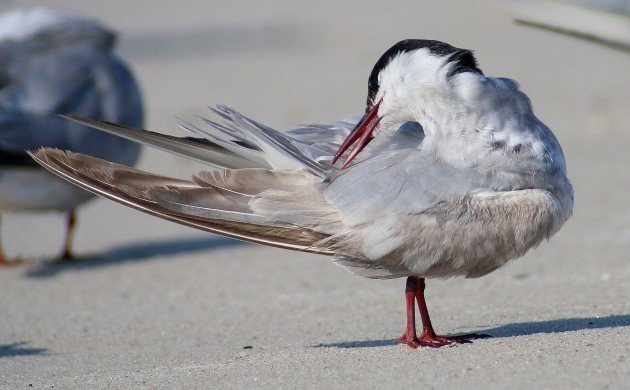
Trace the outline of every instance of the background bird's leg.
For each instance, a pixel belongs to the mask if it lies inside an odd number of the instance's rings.
[[[2,246],[1,235],[1,233],[0,234],[0,266],[6,265],[6,261],[4,253]],[[0,231],[1,232],[1,228]]]
[[[23,259],[18,257],[16,258],[10,258],[6,257],[4,250],[2,246],[2,241],[0,236],[0,267],[5,266],[15,266],[20,265],[24,263]]]
[[[456,336],[448,336],[448,337],[436,335],[430,319],[424,295],[425,285],[425,280],[421,277],[418,281],[418,287],[416,293],[416,299],[418,303],[421,318],[423,325],[423,329],[419,338],[420,346],[439,347],[455,343],[471,343],[470,339],[491,337],[487,335],[471,334]]]
[[[72,210],[68,212],[66,219],[66,235],[64,244],[64,248],[62,252],[59,257],[60,260],[69,260],[73,258],[71,249],[74,232],[75,227],[76,223],[76,219],[75,210]]]
[[[405,293],[406,303],[406,329],[404,334],[396,340],[396,344],[405,342],[409,347],[416,348],[420,345],[416,332],[415,315],[415,304],[414,300],[418,289],[418,278],[411,276],[407,278]]]

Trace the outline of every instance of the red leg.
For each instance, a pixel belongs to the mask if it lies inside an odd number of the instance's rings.
[[[74,229],[76,225],[76,221],[75,210],[70,210],[67,216],[66,223],[66,235],[64,243],[64,248],[62,252],[59,257],[60,260],[69,260],[73,259],[72,250],[71,252],[72,241],[74,233]]]
[[[3,249],[1,243],[1,239],[0,242],[0,267],[7,266],[14,266],[23,263],[23,260],[18,258],[14,259],[11,259],[6,257]]]
[[[405,342],[410,348],[417,348],[420,346],[432,347],[436,348],[457,343],[471,343],[470,339],[489,337],[488,335],[483,335],[473,334],[457,336],[448,336],[448,337],[436,335],[431,322],[428,311],[424,295],[425,285],[424,279],[411,276],[407,278],[405,294],[406,299],[407,321],[406,329],[404,334],[396,340],[396,344]],[[423,326],[423,330],[419,338],[417,337],[415,319],[415,304],[414,299],[417,301]]]
[[[448,337],[436,335],[431,322],[428,311],[424,295],[425,286],[425,282],[423,278],[419,278],[418,287],[416,292],[416,296],[423,325],[423,330],[419,338],[420,346],[439,347],[455,343],[471,343],[470,339],[489,337],[488,335],[471,334],[458,336],[448,336]]]
[[[1,237],[0,239],[0,266],[3,266],[7,265],[7,260],[5,257],[4,252],[2,248],[1,241]]]
[[[416,348],[421,345],[417,337],[415,319],[415,304],[414,300],[418,286],[418,278],[411,276],[407,278],[405,294],[406,300],[406,329],[404,334],[396,340],[397,344],[405,342],[410,348]]]

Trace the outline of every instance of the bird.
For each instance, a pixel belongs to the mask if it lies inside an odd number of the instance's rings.
[[[485,336],[476,334],[447,336],[437,334],[432,326],[424,294],[426,279],[457,277],[474,278],[484,276],[527,252],[555,234],[571,216],[574,196],[561,146],[551,130],[534,115],[530,100],[513,79],[484,76],[473,52],[440,41],[424,39],[405,39],[392,46],[378,59],[369,76],[366,109],[361,119],[303,126],[280,132],[222,105],[212,108],[215,120],[199,116],[179,120],[180,126],[191,134],[183,138],[72,116],[68,119],[208,164],[210,169],[193,174],[191,179],[177,179],[149,173],[85,155],[49,148],[31,152],[32,157],[51,172],[89,191],[158,217],[225,236],[282,248],[331,256],[333,262],[360,276],[374,279],[405,278],[406,328],[396,341],[412,348],[454,345]],[[422,333],[416,331],[416,301],[422,321]]]
[[[61,118],[57,114],[74,114],[112,121],[135,127],[141,127],[143,123],[143,108],[139,89],[127,65],[112,52],[115,42],[116,34],[96,20],[75,12],[45,8],[11,10],[0,15],[0,122],[0,211],[29,212],[60,211],[66,213],[66,234],[64,246],[57,259],[72,259],[71,243],[76,219],[74,209],[94,196],[52,175],[33,161],[25,151],[43,147],[53,147],[73,150],[129,165],[136,164],[142,147],[138,144]],[[0,264],[17,263],[19,259],[7,259],[0,246]]]
[[[576,0],[565,2],[561,2],[542,0],[530,0],[507,3],[519,16],[513,20],[518,24],[544,30],[593,43],[629,54],[630,50],[630,0],[609,0],[605,1],[589,0]]]

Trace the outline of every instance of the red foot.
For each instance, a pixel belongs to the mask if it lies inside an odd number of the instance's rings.
[[[469,339],[459,339],[434,335],[430,335],[427,333],[422,333],[420,337],[412,336],[410,341],[408,335],[406,334],[403,335],[396,340],[396,343],[399,344],[404,342],[411,348],[426,347],[437,348],[450,345],[456,343],[470,343]]]
[[[9,267],[18,266],[22,265],[26,263],[26,261],[20,258],[10,259],[3,258],[1,259],[0,260],[0,268],[5,267]]]
[[[57,259],[53,260],[54,261],[61,261],[59,262],[66,261],[71,261],[76,260],[75,256],[72,253],[72,252],[66,249],[66,250],[59,255]]]
[[[413,336],[412,336],[410,341],[409,338],[407,335],[408,334],[403,334],[402,336],[397,339],[396,340],[396,344],[406,343],[408,347],[415,349],[416,349],[421,346],[421,342],[420,341],[417,337]]]
[[[410,348],[427,347],[437,348],[454,344],[472,343],[473,339],[487,338],[491,336],[484,334],[474,334],[476,333],[454,336],[441,336],[427,332],[423,332],[419,338],[414,335],[410,338],[406,333],[397,339],[396,340],[396,344],[406,343]]]
[[[405,342],[409,347],[416,349],[421,346],[437,348],[458,343],[471,343],[471,339],[490,337],[489,335],[471,334],[455,336],[440,336],[435,334],[429,315],[424,295],[425,284],[424,279],[411,276],[407,280],[405,292],[407,317],[407,324],[405,333],[395,341],[397,344]],[[415,310],[414,297],[417,301],[422,321],[423,330],[419,338],[417,338],[415,320]]]

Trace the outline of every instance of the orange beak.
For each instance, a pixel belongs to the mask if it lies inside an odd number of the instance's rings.
[[[362,118],[341,145],[339,149],[334,156],[331,164],[335,164],[338,160],[350,146],[356,142],[355,146],[347,158],[342,165],[340,169],[344,169],[374,137],[373,133],[382,118],[377,115],[380,104],[382,103],[382,98],[378,103],[373,106]]]

